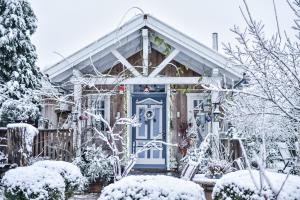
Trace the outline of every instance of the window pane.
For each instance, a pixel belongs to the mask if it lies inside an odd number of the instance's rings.
[[[153,158],[155,159],[159,159],[160,157],[160,155],[161,151],[159,150],[154,149],[153,152]]]
[[[145,112],[145,108],[139,108],[139,113],[138,111],[139,115],[139,121],[141,124],[139,128],[138,126],[138,136],[143,137],[147,136],[146,135],[146,129],[145,125],[146,127],[145,120],[145,115],[144,117]]]
[[[144,152],[140,152],[138,155],[138,158],[146,158],[146,151],[142,151]]]
[[[193,106],[195,109],[198,105],[198,104],[197,100],[193,100]]]
[[[104,109],[104,102],[105,104],[104,100],[101,100],[100,103],[100,108]]]
[[[105,100],[104,96],[91,96],[91,107],[92,113],[96,114],[97,115],[101,114],[104,119],[105,119]],[[93,126],[99,130],[105,130],[106,128],[103,122],[97,121],[93,118],[92,119],[92,126]]]
[[[165,85],[158,85],[154,84],[156,85],[134,85],[134,92],[165,92]]]
[[[155,108],[154,111],[154,118],[152,119],[153,127],[153,137],[155,137],[161,134],[160,127],[161,126],[160,121],[160,109],[162,108]]]

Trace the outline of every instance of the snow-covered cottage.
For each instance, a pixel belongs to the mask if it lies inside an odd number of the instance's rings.
[[[141,126],[127,129],[127,146],[128,152],[135,152],[146,142],[155,138],[170,143],[179,144],[179,147],[163,146],[162,150],[154,149],[141,153],[135,167],[142,168],[154,168],[169,169],[174,168],[178,155],[184,153],[184,148],[190,144],[186,132],[189,126],[193,123],[198,126],[198,144],[208,132],[212,132],[217,136],[222,129],[219,118],[220,110],[218,91],[209,91],[205,86],[216,86],[215,88],[230,86],[241,80],[242,76],[226,58],[218,52],[217,34],[213,34],[213,48],[209,48],[150,15],[138,15],[117,29],[45,70],[53,84],[58,85],[69,98],[64,100],[73,100],[76,104],[67,104],[62,101],[57,106],[50,102],[45,103],[43,110],[44,118],[49,120],[52,127],[56,128],[68,123],[67,119],[78,124],[77,132],[88,138],[92,131],[92,127],[99,126],[105,130],[105,125],[97,122],[84,114],[82,110],[89,110],[95,113],[101,113],[110,124],[120,117],[137,115]]]

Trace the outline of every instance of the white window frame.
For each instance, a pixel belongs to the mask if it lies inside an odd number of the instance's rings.
[[[208,98],[209,96],[209,94],[207,93],[188,93],[186,94],[187,96],[187,115],[188,119],[187,117],[188,122],[190,122],[190,120],[194,118],[194,111],[193,113],[194,106],[193,104],[194,100],[204,100]]]
[[[88,105],[90,110],[92,110],[92,102],[94,97],[95,99],[99,96],[103,96],[104,104],[104,118],[109,124],[110,122],[110,101],[111,95],[107,94],[88,94],[88,99],[89,105]],[[91,125],[91,122],[90,123]]]

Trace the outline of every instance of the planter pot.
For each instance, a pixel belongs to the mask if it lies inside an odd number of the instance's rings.
[[[88,188],[89,193],[100,193],[103,188],[103,183],[99,180],[95,180],[95,181],[89,184],[89,190]]]
[[[214,175],[213,178],[218,179],[219,179],[223,176],[220,174],[216,175]]]
[[[218,175],[206,175],[207,178],[214,179],[219,179],[223,176],[220,174],[216,174]]]

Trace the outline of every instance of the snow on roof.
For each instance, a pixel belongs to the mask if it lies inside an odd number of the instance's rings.
[[[44,70],[45,73],[49,75],[51,79],[56,79],[57,81],[61,81],[67,77],[71,77],[73,69],[81,68],[90,65],[90,57],[98,54],[98,60],[102,59],[110,53],[112,49],[117,48],[127,43],[133,42],[134,39],[141,37],[141,29],[146,27],[163,37],[166,42],[172,46],[175,47],[181,51],[181,61],[186,60],[188,56],[190,56],[199,63],[205,63],[205,65],[211,65],[220,69],[222,73],[227,73],[230,78],[234,79],[238,79],[242,78],[242,73],[235,68],[227,58],[216,51],[208,47],[177,30],[171,27],[163,22],[152,16],[147,14],[148,15],[139,15],[135,17],[105,36],[92,43],[57,63]],[[139,44],[137,41],[135,45]]]

